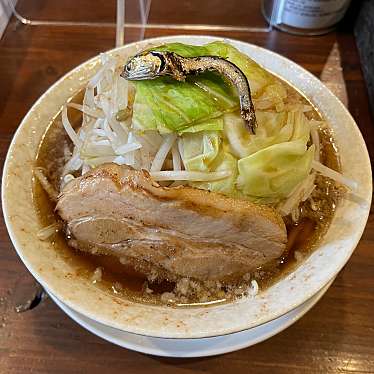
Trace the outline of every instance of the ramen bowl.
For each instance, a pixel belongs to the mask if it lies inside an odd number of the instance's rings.
[[[300,265],[271,286],[254,297],[246,296],[224,304],[200,307],[175,308],[164,305],[152,305],[139,303],[102,290],[82,276],[75,266],[51,242],[39,240],[37,234],[41,227],[38,218],[38,213],[33,198],[33,178],[32,169],[43,135],[66,100],[82,89],[99,68],[99,58],[95,57],[74,69],[57,82],[37,101],[23,120],[14,137],[7,156],[4,168],[2,198],[5,221],[14,247],[27,268],[41,284],[69,308],[102,324],[131,333],[164,338],[200,338],[230,334],[255,327],[275,319],[296,308],[315,295],[333,279],[350,258],[364,230],[370,207],[372,191],[371,169],[368,153],[360,131],[346,108],[318,79],[293,62],[272,52],[256,46],[235,40],[225,40],[270,71],[287,81],[303,93],[316,107],[329,123],[339,150],[342,173],[358,183],[357,192],[347,194],[338,206],[330,227],[309,257],[302,261]],[[178,42],[193,44],[204,44],[218,39],[206,36],[177,36],[152,39],[127,45],[108,52],[124,59],[151,43]]]

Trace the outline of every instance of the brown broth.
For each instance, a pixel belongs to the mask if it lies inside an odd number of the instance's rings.
[[[63,233],[59,232],[53,238],[51,243],[55,251],[59,251],[60,255],[76,269],[76,273],[86,278],[88,282],[92,282],[92,276],[96,268],[102,268],[102,278],[100,282],[94,282],[97,286],[120,297],[131,299],[138,302],[159,303],[159,296],[164,292],[170,292],[175,288],[175,283],[166,281],[149,284],[146,275],[139,272],[130,266],[121,264],[118,258],[113,256],[95,255],[88,254],[69,247]],[[287,247],[281,259],[270,264],[254,273],[261,289],[266,288],[293,270],[299,263],[295,257],[307,257],[312,251],[318,241],[326,231],[332,218],[332,214],[319,220],[305,215],[297,225],[286,220],[288,239]],[[60,113],[58,114],[47,129],[40,146],[35,165],[46,169],[50,180],[59,191],[60,177],[63,166],[66,162],[66,151],[71,145],[62,125]],[[50,200],[40,184],[35,181],[33,195],[40,219],[41,228],[56,222],[59,218],[54,214],[54,204]],[[321,136],[321,161],[328,166],[336,170],[340,170],[339,160],[331,134],[326,130]],[[81,122],[82,118],[77,110],[69,110],[69,117],[74,127],[78,127]],[[72,102],[82,102],[82,92],[73,97]],[[226,302],[225,298],[220,297],[215,300],[210,300],[206,305],[216,302]],[[335,201],[327,202],[333,213]],[[312,116],[316,119],[322,119],[316,110]],[[152,289],[152,293],[145,292],[145,288]],[[197,305],[194,303],[183,303],[183,305]],[[305,104],[311,104],[304,98]],[[196,303],[202,306],[205,303]]]

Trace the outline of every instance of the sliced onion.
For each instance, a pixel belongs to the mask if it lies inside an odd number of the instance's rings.
[[[62,174],[65,175],[72,172],[72,171],[76,171],[80,169],[82,165],[83,161],[81,160],[78,148],[76,148],[78,147],[74,148],[72,157],[70,159],[65,165]]]
[[[83,101],[83,106],[85,107],[87,106],[91,108],[94,108],[95,104],[94,101],[94,88],[89,86],[87,86],[85,93],[85,95]]]
[[[344,185],[348,187],[353,191],[357,190],[358,186],[357,182],[346,177],[340,173],[332,169],[331,169],[317,161],[313,160],[312,163],[312,168],[323,175],[332,179],[339,183]]]
[[[157,181],[178,181],[176,180],[183,181],[212,181],[222,179],[230,176],[232,171],[228,171],[208,172],[209,173],[202,172],[188,171],[182,170],[184,171],[151,171],[150,173],[153,179]]]
[[[55,189],[49,181],[46,176],[44,172],[44,169],[40,167],[36,167],[34,170],[34,174],[37,179],[43,188],[47,193],[49,197],[52,201],[57,201],[58,192]]]
[[[106,70],[103,75],[103,78],[99,81],[98,88],[100,84],[100,93],[111,93],[111,89],[113,85],[113,71],[111,70]],[[112,95],[108,95],[111,97],[112,97]]]
[[[176,144],[175,143],[172,147],[172,153],[173,163],[173,167],[174,171],[182,170],[181,169],[181,157],[178,148]]]
[[[64,128],[68,135],[71,140],[76,147],[80,148],[82,144],[82,141],[72,127],[68,118],[67,111],[67,107],[68,106],[64,105],[62,111],[62,121]]]
[[[298,184],[286,200],[278,209],[278,210],[282,216],[286,216],[290,214],[294,209],[299,207],[300,203],[306,200],[310,196],[313,191],[315,187],[314,180],[315,182],[315,173],[311,173],[305,180]]]
[[[122,143],[123,144],[128,142],[128,132],[127,128],[117,121],[115,120],[110,120],[109,122],[118,139],[118,141]]]
[[[180,137],[177,143],[178,149],[181,159],[182,166],[185,168],[184,157],[184,153],[183,142],[181,138]]]
[[[114,162],[116,156],[103,156],[101,157],[97,157],[86,159],[86,161],[85,161],[89,166],[94,167],[101,165],[101,164]]]
[[[84,160],[88,158],[104,156],[115,156],[115,153],[111,145],[103,144],[97,144],[97,142],[93,141],[89,141],[85,143],[85,144],[82,148],[80,154],[80,155],[83,161]],[[105,140],[106,143],[109,140]]]
[[[151,171],[159,171],[161,170],[165,160],[176,139],[176,134],[170,134],[165,136],[164,140],[155,156],[151,166]]]
[[[102,110],[90,108],[90,107],[75,103],[68,103],[67,106],[78,110],[92,117],[99,118],[104,118],[105,116],[103,111]]]
[[[92,133],[101,137],[105,137],[106,135],[105,131],[99,128],[95,128],[97,129],[92,130]]]
[[[79,138],[83,141],[82,142],[84,141],[86,136],[86,132],[85,129],[84,129],[81,127],[78,132],[78,134]]]
[[[141,144],[137,143],[133,142],[135,143],[130,143],[124,144],[114,150],[119,155],[123,155],[129,152],[131,152],[141,148],[142,146]]]
[[[114,110],[113,109],[113,104],[111,98],[109,98],[105,95],[100,95],[99,99],[103,112],[104,110],[105,115],[109,122],[112,119]]]
[[[312,124],[311,125],[310,132],[313,144],[315,145],[315,149],[314,158],[318,163],[320,159],[320,141],[319,137],[318,128]]]
[[[122,156],[118,156],[114,158],[113,162],[119,165],[123,165],[126,164],[126,159]]]
[[[113,59],[111,59],[105,63],[99,70],[90,80],[88,83],[87,87],[92,88],[96,87],[98,83],[102,78],[105,72],[115,66],[115,60]]]
[[[103,126],[103,128],[107,137],[111,142],[111,143],[115,143],[116,141],[116,136],[114,132],[112,130],[110,126],[107,118],[105,118]]]
[[[57,222],[56,222],[39,230],[37,234],[38,239],[43,240],[41,241],[47,240],[55,234],[61,229],[61,224]]]
[[[104,145],[110,146],[110,141],[106,139],[102,139],[102,140],[93,141],[92,144],[95,145],[99,145],[97,146]]]
[[[127,80],[123,79],[118,75],[116,75],[114,79],[114,83],[113,92],[114,92],[113,99],[115,108],[122,109],[127,107],[129,102],[128,98],[129,94],[129,85]]]

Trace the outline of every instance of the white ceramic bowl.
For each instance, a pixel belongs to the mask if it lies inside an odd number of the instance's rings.
[[[338,207],[330,228],[316,250],[293,272],[253,299],[248,297],[223,305],[201,308],[176,309],[163,306],[150,306],[127,301],[100,290],[79,275],[74,267],[66,261],[60,253],[52,248],[51,243],[39,241],[36,234],[40,228],[32,196],[32,167],[41,138],[53,118],[66,100],[84,86],[88,79],[98,70],[99,62],[97,56],[74,69],[56,83],[37,101],[21,123],[11,144],[4,167],[2,199],[5,219],[11,239],[18,254],[34,277],[68,307],[100,323],[129,332],[156,337],[179,338],[196,338],[216,336],[237,332],[263,324],[289,312],[313,296],[337,274],[348,260],[360,239],[368,217],[372,192],[371,168],[367,150],[361,134],[352,117],[343,105],[318,79],[293,62],[272,52],[256,46],[233,40],[226,40],[269,70],[287,80],[306,95],[319,109],[330,124],[335,133],[335,139],[340,152],[343,174],[358,182],[359,187],[356,196],[348,196]],[[110,52],[125,58],[149,43],[178,42],[201,45],[218,39],[213,37],[191,36],[178,36],[153,39],[125,46]]]
[[[71,309],[64,304],[51,293],[48,293],[52,299],[67,315],[84,328],[103,339],[125,348],[152,355],[168,357],[204,357],[222,354],[242,349],[259,343],[279,333],[287,328],[297,321],[315,305],[325,293],[333,281],[332,280],[311,298],[296,308],[276,319],[253,328],[235,333],[213,337],[194,339],[169,339],[152,337],[130,333],[101,324]]]

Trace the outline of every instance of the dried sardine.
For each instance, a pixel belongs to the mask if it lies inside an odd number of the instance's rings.
[[[204,56],[187,58],[171,52],[147,51],[133,57],[128,60],[121,75],[124,78],[128,80],[143,80],[154,79],[161,76],[170,76],[177,80],[184,81],[187,75],[194,75],[206,71],[215,71],[227,78],[236,88],[239,96],[241,115],[245,122],[250,132],[254,134],[257,124],[253,102],[252,102],[250,89],[248,81],[244,74],[237,66],[226,59],[214,56]]]

